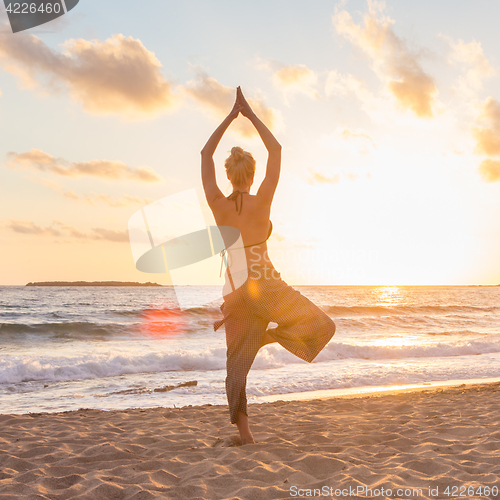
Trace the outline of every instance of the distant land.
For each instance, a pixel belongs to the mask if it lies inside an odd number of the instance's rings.
[[[80,281],[69,282],[59,281],[54,281],[50,282],[30,282],[24,286],[130,286],[137,286],[160,287],[164,285],[150,282],[145,283],[133,282],[107,281],[96,281],[92,282]]]

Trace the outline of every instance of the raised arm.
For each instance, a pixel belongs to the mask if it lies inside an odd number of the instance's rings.
[[[217,185],[213,156],[220,141],[225,132],[234,119],[236,119],[242,108],[237,99],[230,113],[213,133],[205,145],[201,152],[201,169],[202,181],[207,201],[209,206],[220,197],[225,197]]]
[[[281,146],[272,133],[261,120],[257,117],[244,97],[239,86],[237,92],[237,102],[239,102],[241,107],[240,112],[251,121],[261,138],[268,152],[268,158],[265,177],[258,190],[257,195],[263,198],[268,202],[271,202],[279,180],[281,165]]]

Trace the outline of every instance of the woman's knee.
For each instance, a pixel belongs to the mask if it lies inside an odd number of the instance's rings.
[[[333,335],[334,334],[336,330],[336,326],[333,320],[327,314],[323,312],[323,314],[320,319],[320,328],[319,328],[322,333],[325,333]]]

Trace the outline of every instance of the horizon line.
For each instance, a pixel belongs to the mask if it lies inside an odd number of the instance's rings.
[[[496,287],[500,286],[500,283],[496,284],[414,284],[332,284],[316,284],[288,283],[292,286],[328,286],[351,287],[413,287],[450,286],[485,287]],[[155,283],[157,285],[161,287],[194,286],[222,286],[217,284],[185,284],[179,285]],[[24,287],[28,286],[28,283],[46,283],[50,281],[43,281],[39,282],[29,282],[25,284],[0,284],[0,287]],[[98,280],[90,281],[88,283],[110,282],[123,283],[132,283],[130,282],[115,280]],[[138,282],[133,282],[138,286],[145,285],[150,287],[151,282],[146,282],[142,283]],[[78,280],[74,281],[67,281],[67,283],[83,282],[87,282],[87,280]],[[121,285],[108,285],[111,286],[127,286],[132,288],[134,286],[128,285]],[[33,286],[46,287],[50,285],[30,285]],[[65,281],[53,280],[57,283],[65,283]],[[55,287],[62,287],[65,285],[52,285]],[[71,285],[74,286],[86,286],[84,285]]]

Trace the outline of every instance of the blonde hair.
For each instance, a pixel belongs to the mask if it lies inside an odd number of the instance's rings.
[[[254,175],[256,167],[256,162],[251,153],[245,151],[240,147],[232,147],[230,156],[225,161],[225,166],[228,178],[234,186],[235,185],[240,186],[246,184]]]

